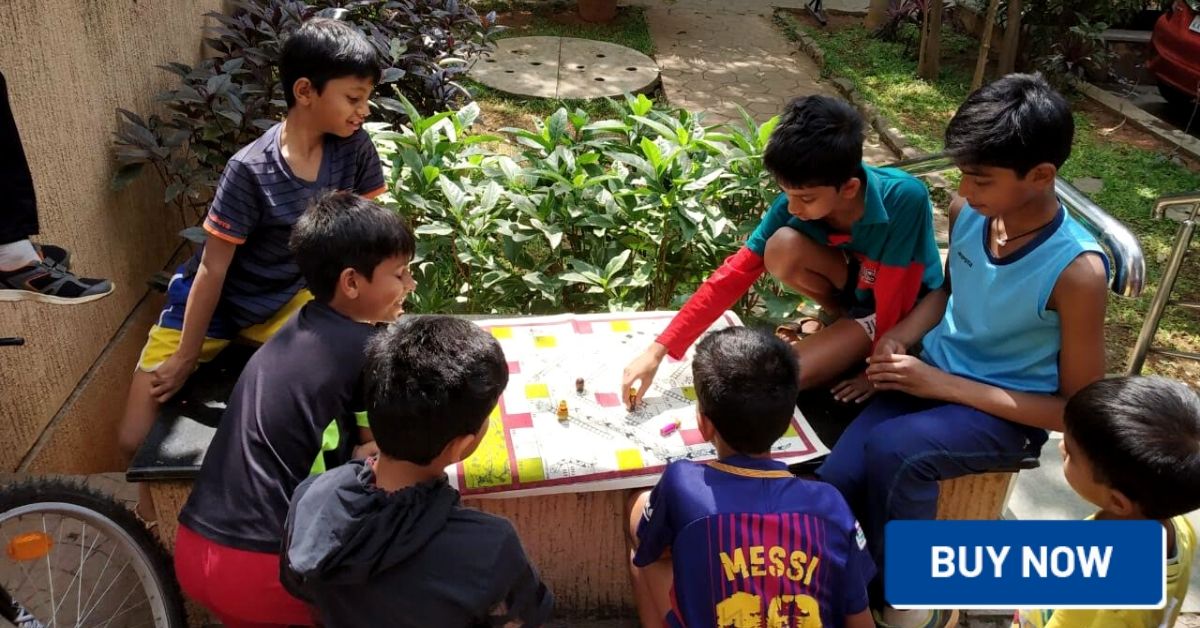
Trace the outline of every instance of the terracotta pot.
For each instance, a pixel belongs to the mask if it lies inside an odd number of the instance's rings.
[[[604,23],[612,21],[616,17],[617,0],[578,0],[578,8],[581,18],[585,21],[595,23]]]

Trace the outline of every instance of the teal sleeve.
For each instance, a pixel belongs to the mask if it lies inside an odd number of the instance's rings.
[[[772,203],[755,230],[749,237],[745,246],[760,257],[764,256],[766,243],[776,231],[786,225],[792,220],[792,216],[787,212],[788,204],[786,194],[779,194]]]
[[[932,209],[928,189],[919,179],[911,178],[894,186],[882,201],[890,217],[891,231],[881,253],[880,265],[896,268],[907,268],[915,262],[923,266],[922,283],[929,289],[935,289],[941,286],[943,278],[941,258],[937,248],[933,225]]]

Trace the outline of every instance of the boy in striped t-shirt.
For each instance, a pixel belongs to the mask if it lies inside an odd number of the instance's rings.
[[[212,359],[237,336],[262,343],[312,297],[287,246],[293,226],[320,190],[348,190],[371,199],[386,190],[380,160],[362,125],[368,113],[368,98],[382,71],[375,50],[366,37],[347,23],[317,18],[308,21],[286,40],[281,55],[280,74],[289,111],[287,117],[232,157],[225,168],[203,226],[209,238],[175,273],[168,288],[167,302],[143,349],[132,381],[119,433],[119,444],[124,455],[131,457],[147,434],[162,405],[178,391],[198,364]],[[144,494],[140,514],[148,514],[149,501]]]

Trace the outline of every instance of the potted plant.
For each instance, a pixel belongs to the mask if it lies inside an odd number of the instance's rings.
[[[581,18],[585,21],[595,23],[604,23],[611,22],[616,16],[617,0],[578,0],[578,8]]]

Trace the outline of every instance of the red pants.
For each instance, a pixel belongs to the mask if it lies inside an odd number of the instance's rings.
[[[178,581],[184,593],[208,609],[228,628],[248,628],[278,626],[315,626],[313,613],[307,605],[287,592],[279,581],[280,561],[279,555],[240,550],[217,544],[180,525],[177,532],[174,556],[175,569]]]

